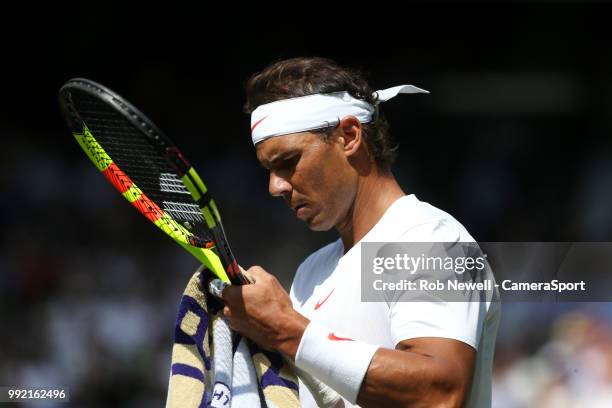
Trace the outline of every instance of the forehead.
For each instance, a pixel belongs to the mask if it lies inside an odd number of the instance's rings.
[[[320,143],[321,139],[320,135],[309,132],[302,132],[279,136],[272,137],[257,144],[256,149],[257,158],[261,162],[268,162],[285,153],[300,151],[314,144]]]

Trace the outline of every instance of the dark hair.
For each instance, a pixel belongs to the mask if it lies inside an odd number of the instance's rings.
[[[328,93],[342,91],[346,91],[354,97],[375,105],[375,101],[372,90],[367,82],[363,73],[354,69],[341,67],[335,62],[329,59],[317,57],[300,57],[275,62],[259,72],[252,75],[245,84],[246,96],[247,100],[244,106],[245,113],[250,114],[260,105],[279,100],[319,93]],[[362,124],[366,143],[376,162],[381,168],[389,168],[395,160],[397,146],[392,142],[388,131],[389,125],[385,118],[380,114],[369,123]],[[321,132],[328,134],[329,128]]]

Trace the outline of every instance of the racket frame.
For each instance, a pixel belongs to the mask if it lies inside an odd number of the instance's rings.
[[[226,283],[244,284],[248,282],[238,266],[226,238],[218,209],[202,180],[178,148],[160,129],[137,108],[113,91],[93,81],[82,78],[74,78],[65,83],[59,91],[60,107],[76,140],[94,164],[131,204],[136,207],[160,229],[206,266],[218,277]],[[194,201],[200,209],[213,240],[205,241],[197,237],[150,200],[126,174],[114,165],[114,175],[110,176],[107,171],[114,162],[95,138],[73,104],[70,92],[74,90],[84,92],[95,98],[100,98],[115,110],[150,141],[151,145],[172,165]],[[143,197],[148,206],[151,202],[156,208],[148,207],[148,211],[161,212],[157,222],[148,215],[144,209],[135,204],[139,197]],[[123,177],[131,182],[131,191],[123,191],[122,187],[110,178],[114,177]]]

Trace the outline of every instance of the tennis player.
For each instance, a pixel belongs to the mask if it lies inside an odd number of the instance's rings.
[[[361,302],[361,242],[474,242],[473,238],[460,223],[448,214],[402,191],[391,171],[395,151],[389,140],[387,123],[379,111],[380,104],[401,94],[428,92],[413,86],[405,85],[374,92],[359,72],[338,66],[334,61],[320,58],[295,58],[274,63],[250,78],[246,84],[247,100],[246,109],[251,115],[251,130],[258,160],[269,172],[269,193],[283,198],[291,209],[312,231],[338,230],[339,239],[313,253],[299,266],[289,295],[270,273],[255,265],[246,272],[256,280],[253,285],[227,287],[224,291],[225,313],[232,327],[264,347],[277,350],[339,393],[344,399],[345,406],[380,407],[404,406],[489,407],[491,403],[491,375],[495,338],[500,316],[499,302],[442,302],[438,300],[415,302]],[[300,400],[303,407],[317,406],[307,388],[300,383]]]

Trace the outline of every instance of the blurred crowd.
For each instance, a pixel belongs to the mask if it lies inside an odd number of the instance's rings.
[[[612,308],[609,304],[565,305],[560,304],[540,310],[543,304],[514,304],[505,306],[504,323],[498,335],[493,380],[493,406],[500,408],[540,407],[545,408],[594,407],[599,408],[609,407],[612,402],[612,318]]]
[[[114,191],[66,136],[65,152],[49,150],[43,144],[13,144],[11,168],[21,167],[19,175],[3,171],[1,184],[5,199],[0,204],[3,214],[7,214],[0,252],[0,320],[3,326],[0,338],[0,384],[67,387],[78,406],[150,407],[163,405],[168,377],[175,312],[184,286],[198,263],[155,229]],[[612,310],[609,304],[514,304],[504,305],[494,370],[494,406],[502,408],[537,407],[597,407],[612,406]],[[311,251],[334,238],[333,233],[311,234],[281,203],[266,195],[266,175],[246,152],[238,152],[202,167],[201,174],[214,174],[218,165],[228,170],[220,177],[210,177],[210,187],[220,206],[233,249],[244,265],[259,263],[276,274],[287,287],[299,262]],[[517,175],[504,173],[503,162],[470,160],[463,181],[468,189],[487,191],[487,199],[476,202],[471,194],[441,197],[477,237],[519,239],[525,232],[516,232],[514,210],[525,222],[545,226],[537,207],[530,212],[505,207],[503,213],[497,208],[509,199],[512,183],[500,187],[497,182]],[[587,161],[579,184],[580,228],[568,227],[577,240],[609,236],[610,206],[611,189],[602,185],[612,178],[612,167],[607,160]],[[496,223],[497,229],[490,233],[482,219]],[[435,197],[436,190],[430,188],[420,198]],[[411,184],[426,185],[422,178],[415,176]],[[233,189],[224,188],[229,179]]]

